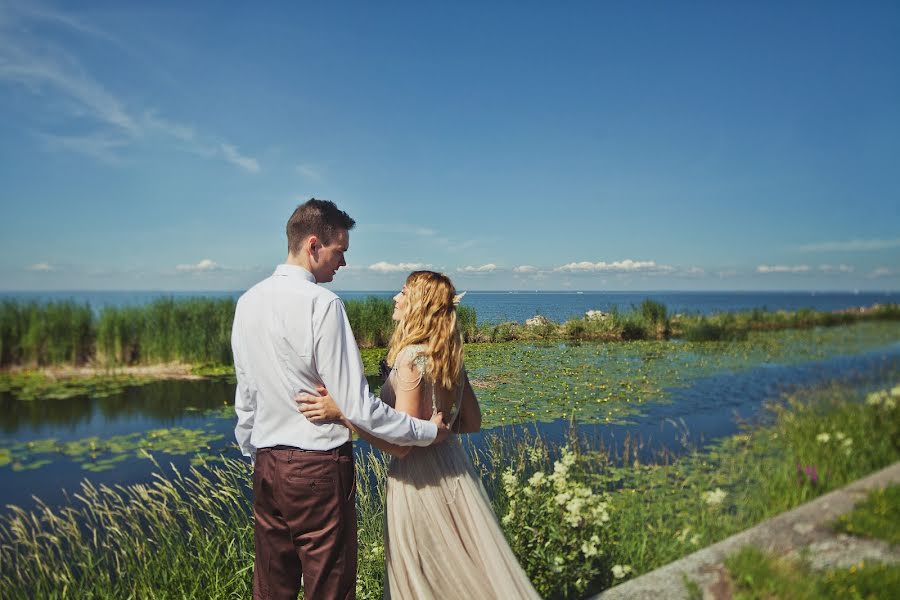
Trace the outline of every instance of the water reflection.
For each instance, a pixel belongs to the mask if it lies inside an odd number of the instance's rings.
[[[142,386],[125,388],[122,393],[100,398],[81,396],[63,400],[55,399],[20,401],[8,393],[0,393],[0,429],[7,439],[25,439],[34,435],[53,435],[55,431],[68,432],[75,430],[103,428],[104,424],[125,420],[134,421],[134,417],[140,417],[140,421],[157,420],[159,425],[170,425],[192,411],[202,412],[233,404],[235,385],[224,381],[208,380],[170,380],[150,383]]]

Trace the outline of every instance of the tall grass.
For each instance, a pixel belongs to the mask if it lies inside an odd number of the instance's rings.
[[[394,324],[392,318],[394,307],[393,301],[372,296],[359,300],[349,300],[345,302],[345,309],[358,345],[362,347],[383,347],[387,345],[393,332]]]
[[[232,360],[231,347],[231,327],[236,303],[233,299],[191,298],[184,299],[162,298],[140,307],[106,307],[100,314],[97,325],[97,357],[103,363],[128,365],[170,362],[230,364]]]
[[[775,407],[774,424],[750,430],[703,450],[653,464],[642,464],[635,444],[618,457],[573,434],[565,449],[549,448],[540,438],[487,436],[485,449],[474,453],[473,460],[521,563],[548,597],[575,598],[627,577],[649,571],[900,459],[900,387],[863,398],[852,388],[835,386]],[[14,507],[0,517],[0,590],[8,598],[213,598],[249,598],[253,554],[249,464],[225,458],[223,464],[157,478],[151,483],[112,488],[85,483],[70,505],[57,509],[41,504],[29,512]],[[383,583],[383,534],[385,458],[377,454],[357,457],[359,540],[358,597],[381,598]],[[587,510],[596,521],[575,522]],[[556,540],[548,546],[530,543],[539,540]]]
[[[40,303],[5,300],[0,303],[0,366],[29,364],[39,366],[63,363],[81,364],[89,360],[94,350],[95,330],[91,308],[86,304],[82,305],[71,301]]]

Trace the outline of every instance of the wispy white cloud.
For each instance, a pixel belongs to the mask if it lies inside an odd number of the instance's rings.
[[[300,175],[309,180],[316,182],[320,182],[324,179],[322,171],[320,168],[311,164],[306,163],[297,165],[295,169]]]
[[[380,261],[373,264],[368,267],[370,270],[382,273],[407,272],[418,270],[425,269],[431,266],[430,264],[416,263],[389,263],[384,261]]]
[[[368,231],[372,231],[380,233],[411,235],[422,237],[431,237],[435,236],[439,233],[431,228],[413,224],[395,223],[360,223],[359,228]]]
[[[717,276],[721,279],[736,277],[738,274],[738,270],[727,269],[716,272],[716,276]]]
[[[767,274],[774,273],[804,273],[810,271],[810,267],[806,265],[759,265],[756,270],[759,273]]]
[[[23,89],[41,101],[33,104],[47,116],[57,118],[69,131],[40,132],[37,137],[50,149],[71,151],[89,156],[106,163],[121,163],[123,151],[129,147],[162,139],[170,144],[174,142],[184,150],[208,157],[217,156],[251,173],[260,172],[260,166],[256,159],[239,152],[235,146],[215,136],[202,136],[191,126],[166,119],[152,110],[133,110],[90,73],[76,54],[51,40],[64,38],[47,34],[49,30],[90,37],[103,43],[121,45],[115,38],[90,24],[61,11],[20,3],[2,3],[0,7],[0,83]],[[71,133],[73,124],[78,126],[80,134]]]
[[[573,262],[556,267],[552,270],[559,272],[569,272],[573,273],[582,272],[602,272],[625,273],[643,272],[648,273],[665,273],[675,271],[674,267],[658,264],[654,261],[637,261],[629,259],[619,261],[609,262],[602,261],[598,262],[583,261],[579,262]]]
[[[46,262],[40,262],[42,263],[37,263],[27,266],[25,270],[36,272],[52,272],[56,270],[54,266]]]
[[[853,266],[842,264],[837,265],[823,264],[818,267],[819,271],[826,273],[851,273],[855,270]]]
[[[893,239],[858,239],[847,241],[831,241],[807,244],[798,247],[799,250],[805,252],[838,252],[847,251],[854,252],[875,251],[896,248],[900,247],[900,238]]]
[[[456,271],[461,273],[474,274],[491,273],[498,269],[497,264],[489,263],[484,265],[478,266],[468,266],[457,268]]]
[[[513,272],[518,273],[526,274],[535,273],[539,270],[536,267],[529,265],[521,265],[513,268]]]
[[[220,147],[226,160],[239,167],[251,173],[257,173],[261,170],[259,164],[256,159],[243,155],[239,152],[235,146],[221,142]]]
[[[203,259],[195,264],[180,264],[176,266],[176,270],[182,272],[200,272],[217,271],[223,269],[216,262],[210,259]]]

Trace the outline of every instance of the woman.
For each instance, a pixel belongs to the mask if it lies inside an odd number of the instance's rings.
[[[483,487],[456,435],[443,444],[421,447],[396,446],[362,432],[345,420],[345,424],[369,443],[393,455],[386,485],[385,597],[401,600],[418,598],[539,598],[506,542]],[[409,275],[402,290],[394,298],[396,328],[391,340],[387,360],[392,369],[382,389],[381,399],[413,417],[429,418],[435,410],[451,416],[446,424],[457,434],[480,431],[481,412],[463,365],[463,342],[457,327],[455,288],[447,276],[429,271],[415,271]],[[314,402],[301,405],[301,411],[314,422],[344,418],[328,394]]]

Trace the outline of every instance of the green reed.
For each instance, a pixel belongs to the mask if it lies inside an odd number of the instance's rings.
[[[394,330],[394,323],[392,319],[394,305],[391,300],[370,296],[361,300],[349,300],[345,302],[345,309],[358,345],[362,347],[383,347],[387,345]]]
[[[90,359],[94,351],[95,331],[92,314],[89,306],[67,301],[40,303],[5,300],[0,303],[0,366],[19,365],[31,365],[40,366],[63,363],[82,364]]]
[[[230,337],[235,305],[234,299],[192,298],[181,299],[160,298],[144,306],[136,307],[105,307],[99,315],[97,326],[97,340],[98,360],[108,364],[127,365],[171,362],[228,364],[232,362]]]

